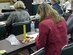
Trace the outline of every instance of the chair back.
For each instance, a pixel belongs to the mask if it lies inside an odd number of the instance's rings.
[[[20,22],[16,23],[13,23],[12,25],[11,34],[18,35],[23,34],[23,26],[25,23],[26,27],[26,32],[30,32],[30,22]]]
[[[44,55],[44,48],[42,48],[33,53],[30,55]]]
[[[5,26],[0,26],[0,40],[1,40],[5,39],[6,35],[6,31]]]
[[[6,12],[5,14],[4,12],[4,17],[2,21],[6,21],[10,15],[12,13],[10,12]]]
[[[73,53],[73,43],[68,44],[66,47],[65,46],[62,50],[61,55],[72,55]],[[44,53],[44,48],[42,48],[40,49],[30,55],[44,55],[45,51]]]
[[[61,55],[73,55],[73,43],[69,44],[64,48],[63,47],[62,51]]]
[[[39,19],[36,19],[35,22],[35,28],[39,28],[39,21],[40,23]]]
[[[8,12],[4,13],[4,15],[0,15],[0,21],[6,21],[9,16],[11,12]]]

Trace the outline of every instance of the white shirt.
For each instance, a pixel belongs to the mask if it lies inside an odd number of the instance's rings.
[[[63,4],[64,8],[66,8],[66,13],[70,11],[67,10],[71,10],[71,3],[68,1]]]

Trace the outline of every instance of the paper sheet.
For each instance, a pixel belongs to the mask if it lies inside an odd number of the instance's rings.
[[[20,43],[17,39],[15,35],[11,34],[8,38],[5,39],[11,43],[11,45],[20,45]]]

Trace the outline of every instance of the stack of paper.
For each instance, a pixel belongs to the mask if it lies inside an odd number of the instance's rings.
[[[11,34],[8,38],[5,39],[11,43],[11,45],[20,45],[20,43],[17,39],[15,35]]]

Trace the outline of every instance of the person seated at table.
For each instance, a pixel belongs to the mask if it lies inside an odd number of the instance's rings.
[[[39,25],[39,34],[36,38],[35,40],[37,48],[39,49],[43,47],[44,47],[45,54],[43,55],[61,55],[61,50],[64,45],[68,44],[67,33],[67,27],[66,22],[64,18],[58,14],[59,13],[48,4],[42,3],[44,4],[39,5],[38,9],[38,13],[40,16],[41,17]]]
[[[71,34],[71,39],[73,42],[73,0],[71,2],[71,7],[72,13],[69,17],[67,21],[68,33],[69,34]]]
[[[57,0],[51,0],[51,4],[54,9],[61,15],[63,15],[63,12],[60,5],[55,1]]]
[[[24,9],[26,8],[24,3],[21,1],[17,1],[14,5],[14,7],[16,11],[12,12],[9,16],[6,23],[6,27],[7,27],[11,28],[9,27],[14,23],[19,22],[23,22],[30,21],[30,17],[29,13]]]

